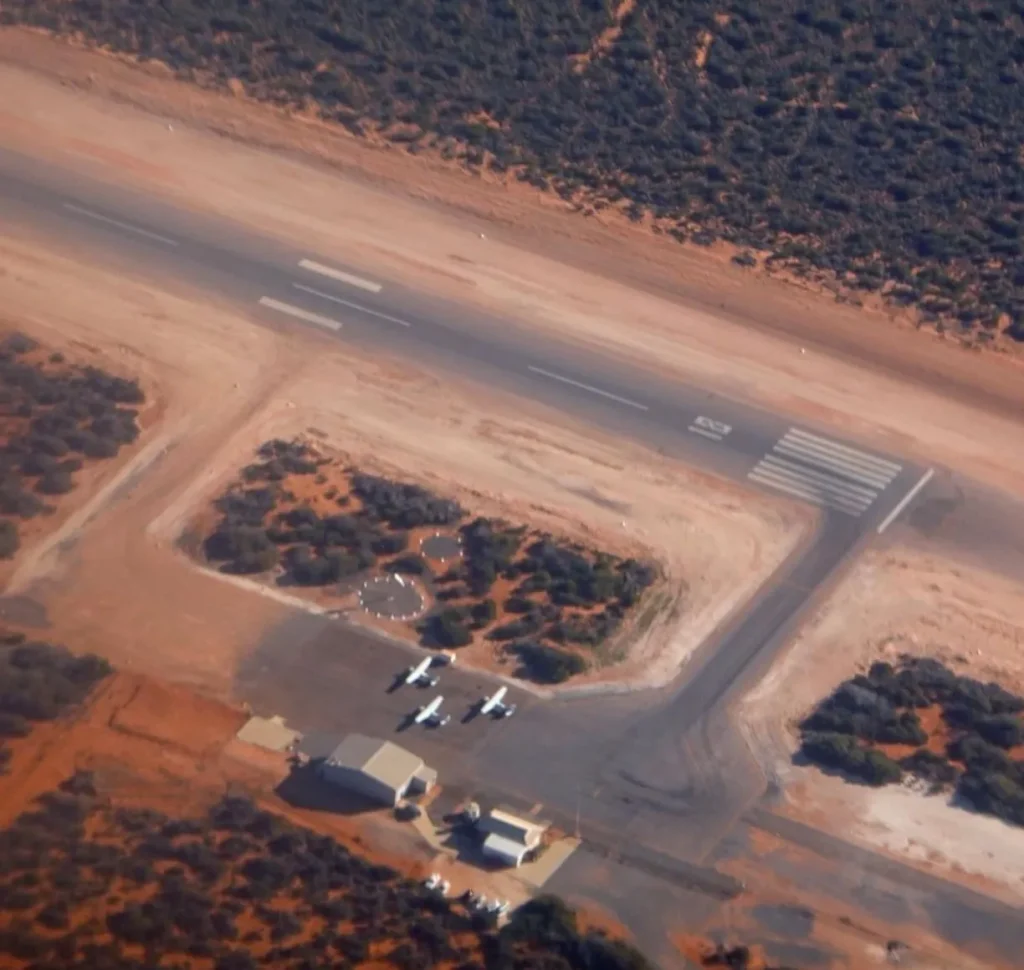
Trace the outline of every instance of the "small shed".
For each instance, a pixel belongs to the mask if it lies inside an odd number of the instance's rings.
[[[530,851],[531,847],[498,835],[491,834],[486,837],[483,843],[482,848],[484,855],[508,867],[517,868],[521,865],[526,855]]]
[[[358,734],[348,735],[321,763],[319,767],[320,776],[332,784],[386,805],[395,806],[405,795],[425,793],[436,783],[437,772],[426,766],[421,758],[391,742]]]
[[[477,829],[485,835],[482,849],[485,855],[510,867],[519,867],[528,852],[538,846],[548,826],[547,823],[522,818],[495,807],[477,822]]]

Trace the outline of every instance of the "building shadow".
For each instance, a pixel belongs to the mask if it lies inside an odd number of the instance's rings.
[[[459,862],[484,872],[493,873],[515,871],[513,867],[483,852],[484,834],[479,831],[473,823],[459,819],[448,818],[436,831],[443,847],[454,855]]]
[[[326,781],[319,775],[318,768],[320,761],[316,759],[304,764],[294,763],[289,774],[275,789],[275,793],[287,803],[296,808],[348,816],[360,815],[380,811],[382,807],[381,803],[343,789]]]

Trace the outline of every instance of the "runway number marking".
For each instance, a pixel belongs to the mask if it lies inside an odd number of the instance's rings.
[[[325,265],[308,259],[304,259],[299,262],[300,268],[373,293],[379,293],[383,289],[382,285],[375,282]]]
[[[721,441],[731,432],[732,428],[730,425],[704,416],[697,416],[687,429],[691,432],[708,438],[717,441]]]
[[[70,203],[64,203],[64,208],[77,214],[111,226],[152,240],[168,246],[178,246],[178,242],[174,240],[134,225],[128,224],[93,211]]]

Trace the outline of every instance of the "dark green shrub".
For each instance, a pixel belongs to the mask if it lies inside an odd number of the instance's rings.
[[[509,650],[517,656],[521,669],[521,675],[542,683],[554,684],[561,683],[587,670],[586,661],[579,655],[544,644],[531,641],[522,641],[512,645]]]

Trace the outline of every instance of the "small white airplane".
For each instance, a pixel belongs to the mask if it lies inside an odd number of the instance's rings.
[[[430,687],[436,686],[439,678],[428,675],[428,671],[432,663],[432,657],[425,657],[418,665],[408,668],[404,676],[403,684],[408,685],[414,684]]]
[[[441,727],[447,724],[451,720],[451,715],[441,715],[440,710],[443,700],[443,696],[439,695],[428,704],[417,709],[412,721],[417,724],[425,724],[432,727]]]
[[[484,700],[480,709],[482,715],[492,714],[496,717],[502,718],[512,716],[516,710],[516,704],[504,704],[504,698],[508,689],[506,686],[502,686],[492,695]]]

